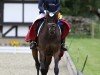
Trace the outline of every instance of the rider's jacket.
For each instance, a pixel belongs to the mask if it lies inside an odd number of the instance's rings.
[[[38,12],[40,13],[44,13],[44,10],[49,10],[47,11],[53,12],[57,10],[60,10],[60,4],[59,0],[39,0],[39,4],[38,7],[40,11]]]

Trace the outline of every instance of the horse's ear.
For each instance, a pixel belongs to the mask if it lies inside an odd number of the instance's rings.
[[[48,22],[49,15],[48,17],[48,12],[46,12],[45,19],[45,24],[49,23]]]

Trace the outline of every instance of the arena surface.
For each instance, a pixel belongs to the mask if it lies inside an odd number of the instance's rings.
[[[21,53],[9,52],[2,52],[1,50],[0,55],[0,75],[37,75],[36,72],[34,61],[32,56],[30,52],[26,53],[22,53],[21,51]],[[66,66],[67,62],[64,58],[65,57],[63,57],[60,62],[59,64],[60,74],[58,75],[69,75],[68,69],[67,68],[67,64]],[[49,75],[54,75],[54,69],[53,71],[54,67],[53,60],[50,66],[50,68],[48,74]]]

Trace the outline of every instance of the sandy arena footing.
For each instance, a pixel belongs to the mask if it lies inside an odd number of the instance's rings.
[[[36,72],[35,64],[33,63],[35,63],[32,57],[31,53],[0,53],[0,75],[37,75]],[[67,68],[67,64],[66,66],[67,61],[65,60],[63,59],[65,58],[62,58],[59,64],[59,70],[60,68],[59,72],[60,71],[59,75],[69,75]],[[54,62],[52,62],[50,66],[50,68],[48,74],[49,75],[54,75]]]

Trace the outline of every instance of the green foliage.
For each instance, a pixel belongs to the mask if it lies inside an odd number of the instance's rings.
[[[71,13],[69,9],[64,7],[62,8],[61,9],[61,14],[62,12],[65,16],[67,13],[67,15]]]
[[[89,14],[89,9],[90,11],[89,7],[92,7],[97,9],[100,8],[100,0],[60,0],[61,2],[62,9],[61,10],[63,14],[74,15],[75,16],[79,15],[83,15],[84,17],[85,14]]]

